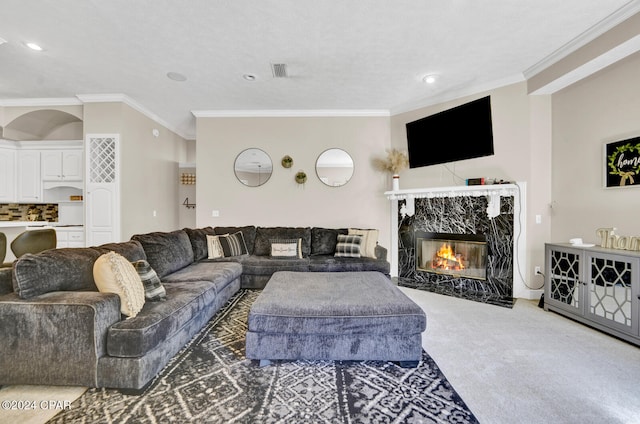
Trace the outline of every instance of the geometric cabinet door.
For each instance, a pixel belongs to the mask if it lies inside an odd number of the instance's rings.
[[[557,248],[549,250],[547,259],[548,267],[549,301],[564,309],[573,310],[577,313],[583,314],[583,281],[581,280],[583,263],[582,253],[573,251]]]
[[[91,246],[120,241],[120,171],[119,167],[120,157],[119,134],[87,134],[85,147],[86,157],[85,177],[87,198],[85,199],[86,213],[86,231],[87,245]]]

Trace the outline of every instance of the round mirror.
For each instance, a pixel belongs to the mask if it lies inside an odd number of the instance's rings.
[[[266,152],[256,148],[251,148],[243,151],[238,155],[235,161],[234,168],[235,174],[239,181],[245,185],[251,187],[256,187],[265,184],[269,179],[272,173],[273,168],[271,159]]]
[[[316,172],[320,180],[325,184],[332,187],[337,187],[345,185],[352,177],[354,169],[354,164],[352,158],[346,151],[336,148],[325,150],[319,157],[316,162]]]

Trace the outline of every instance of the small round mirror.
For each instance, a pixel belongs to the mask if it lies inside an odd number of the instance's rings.
[[[250,148],[241,152],[236,158],[234,166],[235,175],[242,184],[251,187],[261,186],[267,182],[272,174],[273,167],[271,159],[265,151],[255,148]]]
[[[354,168],[353,160],[347,152],[341,149],[333,148],[325,151],[319,156],[316,162],[316,172],[320,180],[325,184],[332,187],[337,187],[345,185],[351,178],[353,174]]]

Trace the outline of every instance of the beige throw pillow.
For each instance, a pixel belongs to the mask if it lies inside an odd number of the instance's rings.
[[[224,253],[219,239],[220,236],[216,235],[207,235],[208,259],[215,259],[224,257]]]
[[[378,240],[378,229],[362,229],[348,228],[348,235],[358,235],[362,236],[362,239],[360,247],[360,253],[362,257],[376,258],[375,252],[375,248],[377,244]]]
[[[120,297],[121,309],[121,313],[131,318],[136,316],[140,311],[144,305],[145,299],[145,293],[143,284],[139,275],[134,267],[127,259],[115,252],[109,252],[100,256],[94,264],[93,271],[94,280],[99,291],[103,293],[115,293]]]

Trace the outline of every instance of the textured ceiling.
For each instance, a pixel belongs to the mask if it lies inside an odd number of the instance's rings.
[[[523,72],[631,1],[621,0],[301,0],[1,0],[0,37],[8,42],[0,45],[0,99],[35,98],[72,98],[77,95],[122,93],[156,115],[178,133],[191,139],[195,135],[193,110],[399,110],[509,82],[523,80]],[[272,76],[271,63],[287,63],[289,78],[281,79]],[[427,73],[440,75],[435,85],[426,85],[420,81]],[[178,82],[166,78],[169,71],[184,74],[188,81]],[[23,45],[30,40],[44,47],[44,52],[31,51]],[[257,76],[253,82],[242,78],[248,73]]]

